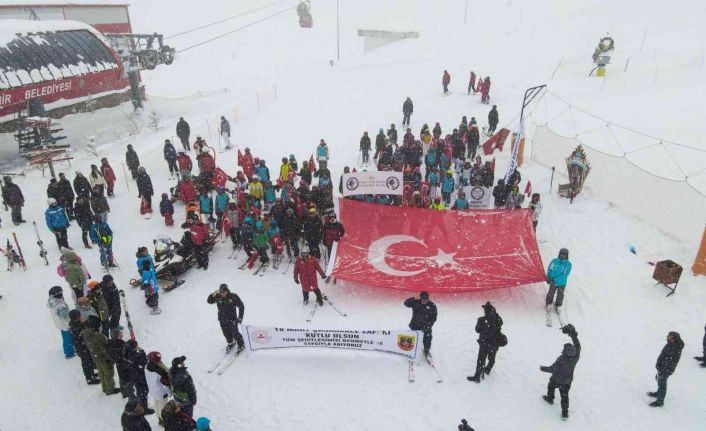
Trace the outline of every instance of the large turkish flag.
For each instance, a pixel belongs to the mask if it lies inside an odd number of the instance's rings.
[[[528,209],[510,210],[443,211],[371,204],[345,199],[340,199],[340,220],[346,231],[345,237],[339,241],[332,273],[337,278],[390,289],[438,292],[464,292],[503,288],[544,281],[546,277],[531,221],[531,213]]]

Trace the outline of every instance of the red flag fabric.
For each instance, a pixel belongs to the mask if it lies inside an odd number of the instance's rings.
[[[237,165],[242,166],[243,164],[243,157],[244,157],[240,149],[238,149],[237,156]]]
[[[485,142],[482,144],[484,155],[491,155],[496,148],[502,152],[505,141],[510,134],[510,130],[506,128],[502,128],[493,135]]]
[[[509,287],[545,281],[546,277],[532,226],[531,212],[526,209],[511,210],[441,211],[370,204],[347,199],[339,199],[340,222],[346,227],[346,236],[338,242],[335,265],[332,274],[337,278],[374,286],[399,290],[441,292],[468,292]]]
[[[309,170],[311,173],[315,172],[317,168],[316,167],[314,156],[313,153],[310,158],[308,166]]]
[[[218,166],[215,170],[212,182],[213,186],[217,189],[220,185],[224,187],[228,179],[228,175],[219,167]]]
[[[491,171],[494,172],[495,172],[495,158],[493,158],[491,162]]]
[[[530,181],[527,181],[527,183],[524,192],[527,196],[530,196],[532,192],[532,186]]]

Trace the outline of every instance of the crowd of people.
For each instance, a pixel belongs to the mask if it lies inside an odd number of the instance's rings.
[[[61,285],[50,288],[47,306],[62,337],[63,354],[68,359],[78,355],[87,385],[99,385],[106,396],[119,394],[128,400],[120,421],[125,431],[150,430],[146,415],[156,414],[166,431],[211,430],[209,421],[206,417],[193,418],[198,396],[183,355],[174,357],[169,368],[158,351],[146,352],[137,342],[130,327],[131,339],[123,340],[121,296],[109,269],[117,265],[112,250],[114,232],[108,223],[116,176],[107,158],[102,158],[86,178],[80,170],[70,182],[63,173],[48,183],[45,219],[62,253],[58,271],[70,289],[73,307],[68,306]],[[259,259],[260,268],[279,265],[285,253],[293,267],[293,281],[301,286],[305,306],[313,292],[318,306],[323,306],[325,297],[319,288],[317,278],[327,279],[321,264],[329,261],[334,243],[344,238],[345,230],[334,211],[332,174],[327,166],[331,155],[326,141],[321,139],[312,158],[299,164],[294,154],[282,157],[278,173],[272,176],[266,162],[245,146],[236,163],[242,168],[232,177],[216,165],[214,152],[200,136],[192,144],[189,124],[181,117],[175,129],[183,148],[178,152],[169,139],[164,142],[163,153],[170,176],[177,177],[177,185],[160,196],[159,209],[167,227],[175,224],[175,210],[183,206],[185,222],[180,248],[194,254],[197,268],[208,269],[210,251],[218,234],[231,239],[233,251],[244,250],[250,268]],[[411,198],[383,195],[355,195],[348,198],[384,205],[400,205],[437,210],[466,210],[470,208],[464,189],[468,186],[491,189],[495,209],[518,209],[524,205],[524,193],[520,193],[521,173],[515,169],[506,185],[504,178],[496,180],[494,160],[483,160],[479,152],[481,135],[493,134],[500,119],[495,104],[488,114],[487,133],[480,132],[476,119],[463,116],[458,126],[445,135],[438,121],[431,130],[425,123],[416,137],[409,126],[399,142],[395,124],[376,134],[373,159],[377,169],[402,172],[404,181],[412,187]],[[489,301],[475,324],[479,346],[475,372],[468,380],[479,384],[494,368],[496,353],[509,342],[501,330],[504,321]],[[556,389],[560,390],[562,417],[568,417],[570,387],[581,350],[576,329],[570,323],[561,329],[571,339],[553,365],[539,367],[550,375],[545,402],[553,404]],[[239,328],[246,308],[239,296],[224,283],[206,297],[207,303],[217,305],[218,318],[228,351],[245,347]],[[414,311],[409,328],[423,332],[423,353],[431,358],[432,328],[437,318],[437,309],[425,291],[403,303]],[[668,378],[674,371],[684,345],[678,333],[670,332],[657,364],[658,391],[648,393],[656,399],[651,406],[663,406]],[[159,314],[159,279],[154,260],[145,246],[138,248],[136,264],[146,303],[153,314]],[[564,248],[548,267],[547,313],[561,308],[571,266]],[[99,247],[101,264],[107,272],[100,281],[92,280],[78,253],[69,246],[67,231],[73,220],[80,226],[84,248]],[[136,184],[141,207],[144,213],[152,212],[153,183],[133,146],[128,144],[125,161]],[[2,201],[12,209],[12,221],[17,225],[23,222],[21,210],[25,200],[21,190],[9,177],[3,178]],[[360,139],[360,168],[367,168],[373,147],[371,138],[366,131]],[[476,81],[472,72],[468,92],[480,91],[487,102],[490,79]],[[542,208],[539,193],[533,193],[527,207],[532,210],[535,230]],[[223,116],[219,132],[228,149],[231,145],[229,123]],[[414,105],[408,97],[403,104],[403,127],[409,125]],[[445,72],[443,83],[446,93],[451,77]],[[706,335],[703,356],[697,358],[706,367]],[[465,419],[458,429],[471,430]]]

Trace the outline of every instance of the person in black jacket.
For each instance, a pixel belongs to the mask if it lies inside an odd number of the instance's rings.
[[[315,208],[310,208],[303,225],[303,232],[309,248],[312,255],[319,259],[321,258],[320,247],[323,231],[323,224]]]
[[[479,347],[475,375],[466,379],[479,383],[484,376],[490,373],[495,362],[495,357],[500,346],[504,344],[505,338],[501,332],[501,328],[503,323],[502,318],[497,314],[496,310],[490,302],[488,302],[482,306],[484,311],[484,316],[478,318],[476,323],[475,330],[479,335],[478,341]]]
[[[115,364],[117,371],[120,390],[123,398],[129,398],[131,399],[135,397],[134,390],[134,385],[130,378],[130,365],[126,357],[126,343],[122,338],[122,332],[118,329],[111,331],[111,338],[107,343],[108,354],[111,360]]]
[[[121,315],[121,305],[119,291],[116,286],[112,275],[107,274],[102,277],[101,290],[108,309],[108,327],[111,332],[120,326],[119,325]]]
[[[503,209],[505,206],[507,198],[507,194],[505,192],[505,185],[503,179],[499,179],[496,186],[493,188],[492,195],[494,198],[494,203],[495,209]]]
[[[145,198],[150,209],[152,208],[152,197],[154,193],[152,184],[151,179],[146,172],[144,167],[140,166],[138,170],[137,182],[138,194],[138,198]]]
[[[292,260],[292,253],[295,258],[299,256],[299,251],[298,240],[301,233],[302,227],[301,223],[291,207],[285,211],[285,216],[280,224],[282,236],[285,244],[286,252],[290,261]]]
[[[100,216],[101,220],[105,223],[108,219],[108,215],[110,212],[110,207],[107,199],[103,193],[102,187],[98,186],[93,187],[93,192],[90,198],[91,209],[92,209],[94,214]]]
[[[487,131],[488,135],[492,135],[495,131],[499,121],[499,116],[496,105],[493,105],[492,109],[491,110],[488,115],[488,120],[489,126]]]
[[[71,221],[75,219],[74,215],[73,210],[75,195],[70,181],[66,178],[63,172],[59,174],[59,179],[57,183],[57,187],[60,194],[62,198],[65,203],[64,207],[68,216]],[[61,200],[57,198],[57,202],[60,202]]]
[[[474,429],[468,425],[467,420],[462,418],[461,423],[458,427],[458,430],[461,431],[474,431]]]
[[[479,145],[480,137],[479,131],[477,126],[473,125],[468,129],[467,138],[468,156],[471,160],[475,159],[477,150]]]
[[[176,133],[180,140],[182,144],[185,152],[190,150],[189,136],[190,138],[190,127],[188,123],[181,116],[176,126]]]
[[[240,353],[244,348],[244,340],[238,329],[238,324],[242,323],[244,312],[244,304],[237,294],[231,292],[225,283],[220,285],[218,290],[210,294],[207,299],[208,304],[216,304],[218,311],[218,318],[223,334],[227,341],[226,352],[230,352],[237,341],[237,353]]]
[[[25,201],[21,190],[18,185],[14,184],[10,176],[6,176],[3,178],[4,184],[2,187],[2,194],[3,204],[11,208],[11,217],[15,226],[26,222],[22,217],[21,209]]]
[[[135,387],[137,398],[144,407],[145,405],[145,414],[149,415],[154,413],[153,409],[147,408],[148,404],[147,397],[149,391],[144,372],[145,367],[148,361],[144,350],[139,347],[137,341],[130,339],[125,344],[125,357],[127,361],[127,366],[129,370],[129,376],[131,384]]]
[[[171,176],[175,175],[179,173],[179,169],[176,162],[177,154],[175,148],[168,138],[165,142],[163,150],[164,159],[167,161],[169,170]]]
[[[673,374],[680,359],[684,344],[678,332],[672,331],[667,334],[667,343],[663,348],[657,360],[656,365],[657,373],[656,377],[658,388],[656,392],[650,392],[646,395],[657,399],[648,405],[655,407],[659,407],[663,406],[667,388],[667,379]]]
[[[551,374],[547,390],[547,394],[542,397],[548,404],[553,404],[556,389],[558,388],[561,396],[562,419],[568,418],[569,400],[569,392],[573,378],[574,370],[580,358],[581,346],[577,336],[577,333],[573,325],[569,324],[562,328],[562,332],[570,336],[573,344],[565,343],[562,353],[551,366],[540,366],[540,370]]]
[[[82,172],[77,170],[75,173],[76,175],[73,181],[73,186],[77,196],[90,197],[91,191],[91,186],[89,181],[82,173]]]
[[[82,238],[85,248],[92,248],[88,240],[89,233],[93,222],[93,213],[89,202],[87,198],[83,196],[79,196],[76,200],[74,211],[75,218],[82,231]]]
[[[69,330],[72,340],[75,352],[80,358],[82,368],[87,384],[92,385],[99,384],[100,382],[95,372],[95,365],[91,355],[86,346],[81,334],[84,328],[84,326],[81,320],[81,315],[80,311],[74,309],[69,312]]]
[[[432,340],[432,328],[437,318],[437,309],[435,304],[429,300],[429,292],[423,291],[418,295],[404,301],[404,306],[411,308],[413,312],[411,320],[408,327],[413,330],[419,330],[423,331],[423,340],[424,354],[429,357]]]
[[[403,104],[403,119],[402,126],[407,125],[407,127],[410,123],[410,119],[411,115],[413,112],[413,103],[409,97],[408,96]]]
[[[706,325],[704,329],[705,331],[703,339],[703,356],[696,356],[693,358],[700,362],[701,362],[700,366],[706,368]]]
[[[126,403],[124,411],[121,417],[121,423],[123,431],[152,431],[151,427],[144,416],[145,412],[144,406],[136,399],[131,399]]]
[[[360,150],[362,154],[362,163],[367,164],[369,159],[369,153],[371,149],[371,140],[369,136],[367,131],[365,131],[363,136],[360,141]]]
[[[165,431],[193,431],[195,428],[195,421],[190,416],[183,412],[179,403],[173,400],[169,400],[162,411],[163,422]]]
[[[127,147],[126,158],[126,163],[132,175],[133,180],[136,180],[138,175],[138,168],[140,167],[140,163],[139,158],[137,154],[134,150],[132,145],[130,143]]]
[[[174,400],[178,402],[181,406],[182,411],[193,418],[193,409],[197,401],[197,395],[193,380],[188,372],[185,364],[186,356],[173,358],[169,376],[172,384],[172,389]]]

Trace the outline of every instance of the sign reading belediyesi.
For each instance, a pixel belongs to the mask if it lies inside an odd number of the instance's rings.
[[[372,351],[400,356],[413,360],[417,359],[418,343],[420,336],[419,331],[407,330],[396,331],[386,330],[335,330],[313,329],[298,329],[275,327],[264,327],[247,325],[246,332],[249,347],[252,351],[264,349],[303,347],[346,349]]]

